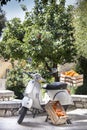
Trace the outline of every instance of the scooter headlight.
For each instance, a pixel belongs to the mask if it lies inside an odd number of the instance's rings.
[[[38,80],[40,82],[38,83],[43,83],[47,81],[43,78],[42,78]]]

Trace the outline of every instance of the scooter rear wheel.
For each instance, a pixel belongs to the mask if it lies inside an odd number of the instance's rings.
[[[19,123],[17,124],[21,124],[27,112],[27,108],[23,107],[22,106],[21,113],[17,122]]]

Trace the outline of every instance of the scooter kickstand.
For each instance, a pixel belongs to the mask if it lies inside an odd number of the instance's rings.
[[[45,120],[46,123],[48,120],[48,114]]]
[[[71,119],[67,119],[66,123],[67,121],[67,124],[72,124]]]

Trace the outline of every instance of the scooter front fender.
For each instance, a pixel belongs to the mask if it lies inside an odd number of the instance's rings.
[[[33,103],[33,100],[29,97],[25,96],[22,101],[22,106],[28,108],[28,109],[32,107]]]

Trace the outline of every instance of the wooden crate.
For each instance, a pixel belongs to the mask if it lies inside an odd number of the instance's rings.
[[[61,105],[59,101],[50,101],[46,104],[45,109],[46,111],[49,117],[49,118],[54,125],[58,125],[66,123],[67,117],[66,113]],[[56,104],[56,111],[58,108],[58,112],[60,110],[63,114],[64,115],[58,116],[58,115],[53,107],[54,104]]]
[[[72,81],[72,85],[75,86],[79,86],[83,85],[83,75],[81,75],[77,76],[71,77]]]
[[[67,76],[63,74],[61,74],[60,77],[60,82],[64,82],[71,86],[77,87],[83,85],[83,75],[75,76]]]

